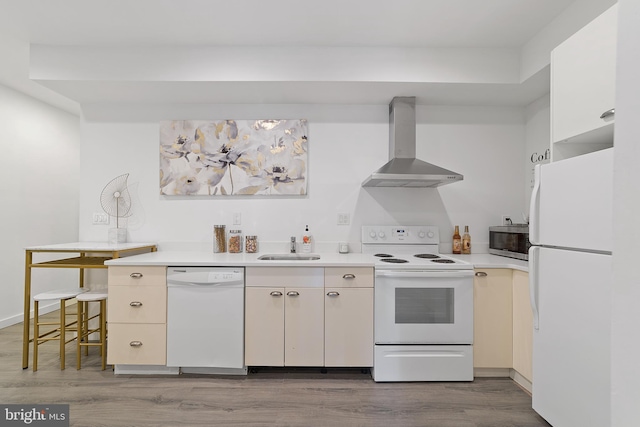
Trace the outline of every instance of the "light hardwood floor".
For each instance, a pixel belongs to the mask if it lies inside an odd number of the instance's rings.
[[[360,426],[509,427],[550,426],[531,409],[531,397],[509,379],[480,378],[468,383],[375,383],[358,369],[331,369],[324,375],[317,369],[262,369],[245,377],[184,375],[178,376],[115,376],[110,368],[101,372],[97,349],[91,349],[79,372],[75,367],[75,345],[67,345],[67,369],[60,371],[56,344],[50,343],[40,346],[39,367],[37,372],[21,369],[21,324],[0,330],[0,404],[70,404],[70,426],[110,426]]]

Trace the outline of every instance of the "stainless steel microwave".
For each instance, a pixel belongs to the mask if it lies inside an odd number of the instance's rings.
[[[501,226],[497,226],[489,227],[490,240],[489,245],[489,253],[502,256],[524,260],[528,260],[528,251],[530,246],[529,237],[529,228],[527,224],[517,224],[519,225]]]

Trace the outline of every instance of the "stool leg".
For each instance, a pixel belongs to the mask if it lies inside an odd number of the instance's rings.
[[[65,370],[65,347],[66,335],[65,336],[66,329],[66,300],[61,299],[60,304],[60,352],[61,366],[61,370]]]
[[[100,317],[99,315],[100,322],[100,338],[101,344],[100,349],[101,347],[102,366],[102,370],[106,370],[106,348],[107,342],[106,335],[107,337],[106,320],[106,300],[100,300]]]
[[[81,356],[82,358],[81,349],[81,345],[83,334],[83,305],[82,301],[78,301],[77,308],[77,320],[76,324],[77,328],[76,350],[77,364],[77,370],[81,370]]]
[[[33,342],[34,346],[33,351],[33,372],[37,371],[38,351],[39,324],[39,318],[38,314],[39,308],[39,303],[36,299],[34,302],[34,335]]]
[[[89,330],[89,319],[90,315],[89,310],[89,302],[85,300],[83,308],[83,315],[84,323],[83,328],[84,330],[86,335],[86,339],[85,343],[89,344],[89,335],[85,332],[87,331]],[[85,353],[85,357],[89,355],[89,346],[87,345],[88,346],[84,346]]]

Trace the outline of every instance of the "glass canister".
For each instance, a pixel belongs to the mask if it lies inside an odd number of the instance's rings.
[[[214,240],[213,247],[214,253],[222,253],[226,252],[226,229],[225,225],[214,225]]]
[[[249,235],[247,236],[246,237],[246,242],[245,249],[246,253],[256,253],[257,251],[257,236],[253,235]]]
[[[228,253],[242,253],[242,230],[230,230],[229,232]]]

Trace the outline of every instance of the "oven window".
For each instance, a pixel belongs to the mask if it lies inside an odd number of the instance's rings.
[[[454,288],[395,288],[395,324],[454,324]]]

